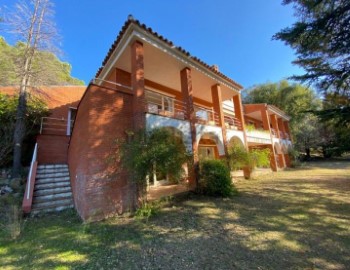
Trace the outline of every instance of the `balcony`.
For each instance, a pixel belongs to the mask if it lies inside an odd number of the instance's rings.
[[[195,105],[194,107],[196,119],[196,123],[204,125],[216,126],[220,126],[220,124],[219,115],[215,112],[212,110]]]
[[[270,132],[269,130],[257,129],[250,125],[247,125],[246,132],[247,137],[247,141],[252,144],[271,144],[271,137]]]
[[[290,137],[288,133],[286,132],[279,131],[279,138],[282,139],[286,140],[290,140]],[[271,132],[274,137],[277,138],[277,133],[275,129],[271,128]]]
[[[236,130],[243,130],[242,124],[240,120],[234,116],[224,115],[224,118],[225,126],[227,129]]]
[[[146,90],[145,93],[145,111],[148,113],[177,119],[184,120],[188,119],[186,111],[187,111],[185,103],[174,98],[169,96],[164,95],[154,91]]]

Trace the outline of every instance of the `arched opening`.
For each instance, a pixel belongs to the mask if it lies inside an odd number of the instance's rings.
[[[245,148],[244,144],[240,138],[236,136],[233,136],[230,140],[228,146],[228,147],[235,146]]]
[[[199,141],[198,146],[198,156],[199,160],[213,159],[217,159],[219,158],[219,154],[217,142],[219,139],[213,134],[212,134],[207,133],[202,135]]]
[[[188,190],[187,177],[188,179],[188,164],[184,163],[182,166],[184,171],[182,179],[174,179],[169,173],[160,172],[157,168],[156,163],[152,174],[148,176],[148,189],[147,198],[150,200],[154,200],[166,196],[174,195],[174,194],[183,192]],[[169,131],[180,144],[182,144],[184,149],[186,149],[184,142],[184,135],[182,131],[174,127],[170,126],[162,127]]]

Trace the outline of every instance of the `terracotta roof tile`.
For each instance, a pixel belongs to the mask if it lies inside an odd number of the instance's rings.
[[[144,30],[166,43],[170,46],[174,46],[172,42],[160,35],[156,32],[151,29],[153,28],[148,27],[144,24],[142,24],[137,20],[133,19],[133,17],[129,15],[127,20],[123,26],[116,39],[113,43],[108,52],[104,60],[103,59],[102,65],[98,70],[96,73],[95,77],[98,77],[102,71],[103,67],[105,66],[124,34],[126,30],[131,24],[135,24]],[[222,73],[214,69],[214,68],[198,58],[194,56],[191,56],[191,54],[180,46],[176,46],[178,47],[175,47],[178,51],[184,54],[188,57],[195,61],[224,79],[233,84],[240,89],[244,88],[239,84],[233,80]]]

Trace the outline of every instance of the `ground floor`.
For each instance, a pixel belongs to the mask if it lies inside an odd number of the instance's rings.
[[[252,181],[243,180],[235,183],[240,195],[230,199],[223,199],[193,195],[176,199],[163,206],[159,214],[144,222],[128,217],[118,217],[90,224],[83,223],[73,210],[27,220],[22,234],[15,242],[3,239],[3,230],[0,231],[0,269],[7,269],[154,269],[317,269],[347,269],[350,264],[350,226],[349,222],[350,218],[350,162],[342,162],[324,162],[304,164],[301,168],[288,170],[275,173],[273,177],[262,177]]]

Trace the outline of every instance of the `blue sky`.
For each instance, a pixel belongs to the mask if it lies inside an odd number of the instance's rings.
[[[88,83],[93,77],[128,16],[130,14],[157,32],[201,59],[210,65],[217,64],[223,73],[246,87],[261,83],[278,81],[294,74],[299,74],[303,71],[290,63],[295,57],[293,50],[279,41],[273,41],[271,36],[281,29],[292,24],[295,20],[291,6],[282,6],[280,0],[179,0],[175,1],[159,0],[102,0],[98,1],[88,0],[55,0],[56,23],[63,40],[61,48],[64,53],[61,59],[70,62],[73,68],[72,75],[81,79]],[[13,0],[1,0],[5,5],[12,6]]]

